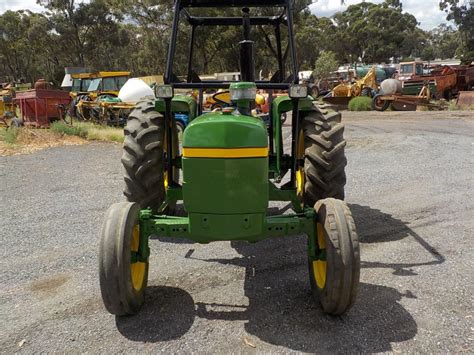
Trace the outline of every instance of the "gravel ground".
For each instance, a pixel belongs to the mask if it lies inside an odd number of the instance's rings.
[[[122,199],[121,148],[115,144],[94,144],[54,148],[27,155],[0,158],[0,222],[1,234],[0,345],[2,353],[77,352],[214,352],[218,353],[267,351],[338,352],[473,352],[472,274],[473,256],[472,242],[474,218],[473,149],[474,123],[467,113],[345,113],[348,162],[347,199],[355,218],[361,240],[362,268],[359,298],[353,309],[343,317],[327,317],[311,299],[307,271],[305,238],[289,237],[251,245],[224,242],[207,245],[153,240],[149,284],[145,306],[136,317],[116,318],[105,311],[100,300],[97,269],[98,237],[103,216],[109,205]]]

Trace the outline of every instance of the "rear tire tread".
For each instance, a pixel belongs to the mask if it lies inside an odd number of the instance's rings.
[[[149,207],[155,210],[160,206],[165,197],[165,193],[163,183],[163,152],[164,130],[164,121],[161,114],[155,111],[154,101],[146,101],[144,102],[139,102],[130,115],[125,130],[125,138],[123,150],[122,161],[125,171],[124,179],[125,183],[124,194],[129,202],[138,202],[141,208]]]
[[[345,171],[345,167],[347,163],[344,152],[346,144],[343,136],[344,130],[344,126],[341,122],[341,115],[337,112],[332,112],[325,114],[317,109],[308,113],[303,120],[303,127],[305,139],[305,160],[304,169],[306,177],[305,190],[305,204],[312,206],[319,200],[325,198],[332,197],[340,199],[344,199],[344,186],[346,182]]]

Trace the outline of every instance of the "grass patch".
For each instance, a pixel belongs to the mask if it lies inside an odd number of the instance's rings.
[[[122,143],[124,139],[123,129],[121,128],[97,125],[90,123],[80,122],[76,122],[72,125],[68,125],[62,122],[54,122],[51,126],[51,130],[56,133],[67,135],[76,136],[89,140],[100,141],[109,141]]]
[[[109,141],[117,142],[122,143],[124,140],[124,136],[123,129],[119,128],[111,127],[104,127],[98,126],[100,127],[93,127],[88,130],[87,138],[88,140]]]
[[[19,131],[20,131],[18,128],[14,127],[10,127],[9,129],[3,128],[0,131],[0,140],[6,143],[7,144],[12,145],[16,143],[18,139]]]
[[[450,102],[449,100],[448,109],[450,111],[467,111],[474,110],[474,105],[463,105],[461,106],[457,105],[456,100],[451,100]]]
[[[349,111],[371,111],[372,109],[372,100],[370,97],[364,96],[358,96],[360,97],[355,97],[350,100],[348,106]]]
[[[65,145],[79,145],[87,143],[87,141],[74,135],[67,135],[62,133],[58,133],[48,129],[33,129],[26,127],[16,128],[11,126],[8,130],[6,129],[0,128],[0,156],[5,156],[19,154],[27,154],[49,147],[53,147]]]
[[[416,111],[430,111],[430,108],[427,106],[421,105],[417,105]]]
[[[51,124],[50,129],[52,132],[62,134],[73,136],[78,136],[83,138],[87,138],[87,129],[81,125],[79,124],[75,125],[71,125],[71,126],[64,123],[65,122],[56,121]]]

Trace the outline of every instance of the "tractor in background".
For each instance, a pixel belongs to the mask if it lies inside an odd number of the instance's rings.
[[[344,203],[345,169],[346,165],[344,131],[340,113],[319,109],[307,92],[307,87],[299,84],[297,60],[293,26],[293,0],[176,0],[164,82],[155,88],[155,98],[139,102],[128,118],[122,155],[126,201],[113,204],[106,213],[101,234],[99,258],[99,275],[102,298],[107,311],[116,315],[136,314],[144,302],[148,278],[150,254],[149,242],[150,236],[188,239],[198,243],[244,240],[251,243],[287,236],[306,235],[309,280],[314,296],[325,312],[336,315],[345,313],[355,302],[359,284],[360,266],[359,244],[355,226],[349,207]],[[240,80],[203,80],[194,70],[195,30],[207,26],[238,26],[242,28],[242,40],[239,44]],[[252,33],[252,25],[271,26],[275,32],[278,70],[271,80],[255,80]],[[182,19],[191,31],[188,58],[188,74],[184,82],[174,73],[179,24]],[[230,96],[230,106],[226,99],[211,112],[204,112],[204,90],[221,89]],[[256,105],[257,90],[269,91],[270,118],[268,125],[252,112]],[[206,8],[230,8],[242,8],[242,16],[202,16]],[[184,131],[181,150],[178,142],[175,113],[187,113],[190,122]],[[284,201],[291,205],[293,214],[268,215],[270,201]],[[281,117],[287,113],[291,116],[291,147],[284,150]],[[282,45],[283,29],[288,46],[288,59],[285,65]],[[177,94],[178,90],[198,90],[197,98]],[[183,200],[185,216],[176,216],[176,203]],[[260,8],[275,11],[275,16],[260,16]],[[273,91],[286,91],[287,95],[273,97]]]
[[[121,72],[112,72],[98,71],[100,72],[72,74],[73,84],[72,89],[70,94],[72,99],[69,111],[69,115],[74,118],[82,120],[91,121],[98,123],[107,123],[108,117],[104,116],[100,103],[103,102],[116,102],[120,90],[129,79],[130,73],[125,71]]]
[[[323,98],[324,101],[335,105],[339,105],[344,106],[348,104],[350,100],[354,97],[360,96],[364,96],[373,97],[378,88],[377,81],[376,72],[376,66],[373,66],[366,74],[363,78],[350,81],[345,81],[334,87],[330,93]]]

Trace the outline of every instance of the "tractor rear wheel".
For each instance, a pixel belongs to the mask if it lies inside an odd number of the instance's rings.
[[[314,298],[319,301],[325,313],[336,315],[344,313],[351,308],[355,301],[358,291],[360,275],[360,257],[359,244],[355,224],[348,206],[342,201],[330,198],[316,202],[315,210],[317,215],[315,235],[310,240],[310,250],[315,250],[315,255],[309,257],[309,268],[310,282]]]
[[[155,110],[154,101],[144,101],[138,103],[134,110],[129,115],[127,124],[124,130],[125,136],[122,159],[122,163],[125,169],[125,176],[124,174],[125,185],[124,194],[129,202],[137,202],[141,208],[150,208],[154,211],[157,211],[165,199],[165,190],[168,185],[168,180],[164,162],[164,155],[166,152],[166,137],[163,116]],[[176,127],[175,125],[173,130],[174,138],[174,157],[179,150]],[[175,182],[179,182],[179,169],[175,168],[173,176]],[[171,214],[173,212],[175,205],[168,205],[167,213]]]
[[[341,114],[337,112],[332,112],[328,114],[324,114],[319,111],[312,111],[305,116],[302,123],[305,149],[304,154],[304,201],[306,205],[313,206],[320,199],[331,197],[344,200],[344,187],[346,183],[345,167],[347,163],[344,150],[346,143],[343,136],[344,126],[341,122]]]
[[[128,315],[137,313],[144,301],[144,295],[147,284],[149,263],[147,261],[133,260],[132,255],[136,255],[139,250],[140,237],[139,224],[139,205],[135,203],[123,202],[113,204],[107,211],[102,230],[99,257],[99,270],[100,286],[103,302],[107,310],[113,315]]]

